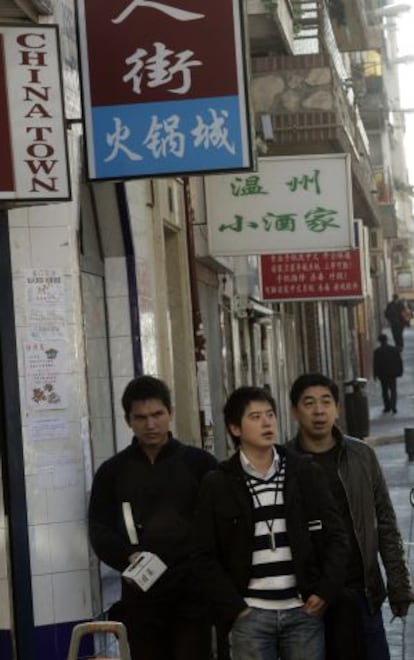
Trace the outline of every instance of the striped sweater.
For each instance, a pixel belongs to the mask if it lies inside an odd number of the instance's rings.
[[[298,596],[291,551],[286,530],[285,511],[283,489],[285,474],[285,463],[283,460],[278,471],[267,479],[261,479],[246,473],[246,482],[252,497],[254,508],[254,515],[255,534],[251,576],[245,596],[246,603],[251,607],[275,610],[292,608],[301,606],[303,602]]]

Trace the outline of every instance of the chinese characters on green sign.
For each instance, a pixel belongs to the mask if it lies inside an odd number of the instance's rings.
[[[253,219],[248,219],[239,214],[234,214],[234,221],[227,224],[223,223],[218,227],[220,232],[232,231],[238,233],[245,231],[262,229],[267,232],[272,231],[296,231],[297,223],[302,222],[312,232],[323,232],[330,229],[339,229],[339,224],[335,221],[337,210],[316,206],[306,211],[301,219],[297,213],[286,211],[278,212],[274,209],[268,210],[265,214]],[[236,177],[230,184],[231,192],[234,197],[268,194],[261,182],[260,175],[252,175],[243,180],[243,177]],[[303,174],[291,178],[286,184],[291,193],[295,193],[300,189],[307,191],[313,186],[315,194],[320,195],[321,191],[319,181],[320,169],[315,169],[311,175]]]
[[[353,219],[350,159],[348,154],[331,154],[259,158],[256,172],[206,177],[206,195],[210,253],[225,256],[272,254],[276,253],[347,249],[353,247]]]

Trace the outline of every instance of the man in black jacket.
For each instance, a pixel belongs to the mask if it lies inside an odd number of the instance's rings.
[[[224,407],[225,422],[236,448],[236,454],[205,478],[201,487],[195,525],[196,553],[198,569],[198,581],[213,607],[217,621],[231,632],[233,660],[324,660],[323,611],[342,587],[347,551],[344,530],[322,471],[311,460],[281,446],[275,447],[277,428],[275,401],[266,389],[248,386],[235,389]]]
[[[373,374],[375,380],[379,379],[381,384],[383,402],[384,406],[383,413],[391,412],[397,413],[397,378],[402,376],[403,372],[403,365],[401,357],[401,353],[397,347],[388,345],[388,339],[386,334],[380,334],[378,338],[380,345],[374,350],[373,359]]]
[[[367,444],[343,435],[335,423],[338,416],[339,389],[335,382],[321,374],[303,374],[293,383],[290,393],[293,414],[299,426],[298,436],[288,445],[311,456],[323,469],[326,474],[346,528],[350,550],[349,560],[346,569],[346,582],[343,597],[326,614],[327,660],[389,660],[389,651],[382,619],[381,606],[388,592],[389,601],[394,617],[404,617],[414,597],[395,514],[384,478],[374,451]],[[387,591],[384,584],[379,563],[379,555],[385,570]]]
[[[384,312],[385,317],[389,323],[394,342],[398,350],[402,351],[404,346],[403,335],[404,328],[408,325],[406,313],[407,313],[406,307],[404,301],[399,298],[398,294],[394,294],[392,300],[387,305]]]
[[[102,464],[94,477],[89,508],[89,530],[91,543],[98,557],[109,566],[122,572],[129,566],[136,566],[130,570],[139,570],[151,558],[150,572],[141,573],[141,583],[145,588],[164,563],[166,569],[147,591],[133,582],[122,579],[122,601],[132,660],[207,660],[210,656],[210,626],[205,605],[201,602],[193,587],[190,553],[190,532],[199,485],[204,475],[218,465],[215,458],[202,449],[182,444],[172,436],[169,430],[172,413],[171,396],[165,382],[150,376],[141,376],[128,383],[122,398],[126,421],[134,433],[131,445]]]

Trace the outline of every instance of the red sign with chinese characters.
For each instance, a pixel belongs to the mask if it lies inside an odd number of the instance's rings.
[[[263,301],[306,300],[337,299],[347,299],[360,298],[364,297],[361,269],[361,261],[359,248],[349,250],[299,253],[290,253],[274,255],[262,255],[260,259],[260,282]]]

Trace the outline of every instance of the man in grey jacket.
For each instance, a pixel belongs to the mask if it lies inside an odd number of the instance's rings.
[[[336,660],[360,658],[364,660],[389,660],[390,656],[382,619],[381,606],[387,594],[394,617],[404,617],[414,597],[395,514],[384,478],[374,451],[364,443],[344,435],[335,424],[338,416],[339,391],[335,382],[321,374],[304,374],[293,383],[290,393],[293,415],[298,423],[299,429],[296,438],[289,443],[301,451],[313,455],[314,460],[323,468],[328,477],[334,497],[341,512],[346,528],[351,552],[347,567],[346,587],[343,600],[329,610],[326,617],[327,658]],[[382,577],[379,562],[380,557],[385,571],[387,590]],[[356,622],[360,625],[360,635],[357,627]]]

